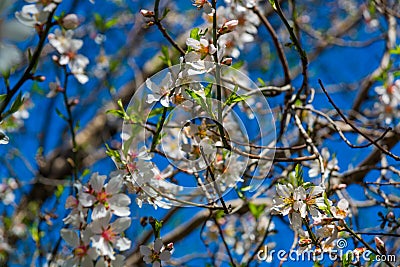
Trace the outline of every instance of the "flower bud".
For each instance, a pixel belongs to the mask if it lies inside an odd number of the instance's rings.
[[[65,29],[69,29],[68,30],[77,28],[79,25],[79,19],[77,15],[75,14],[67,14],[62,20],[62,25]]]
[[[78,104],[79,104],[79,99],[75,98],[73,99],[69,102],[70,107],[71,106],[74,106]]]
[[[149,10],[143,9],[141,9],[140,12],[144,17],[149,18],[154,17],[154,12]]]
[[[395,219],[395,216],[393,212],[391,210],[386,216],[387,219],[390,220]]]
[[[377,248],[382,254],[386,254],[386,251],[385,244],[380,238],[376,236],[376,237],[374,238],[375,244]]]
[[[147,216],[142,217],[140,219],[140,223],[142,227],[145,227],[147,224],[147,218],[148,220]]]
[[[230,66],[232,63],[232,58],[227,58],[223,59],[221,63],[225,65],[226,65]]]
[[[46,79],[46,77],[42,75],[40,75],[32,77],[33,80],[40,82],[44,82]]]
[[[218,32],[220,35],[225,34],[231,32],[235,29],[238,24],[238,20],[231,20],[226,22],[222,25],[222,26],[218,31]]]
[[[167,243],[166,250],[171,251],[173,250],[173,243],[172,242],[168,244]]]

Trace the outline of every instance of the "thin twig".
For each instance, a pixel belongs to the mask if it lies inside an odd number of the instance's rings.
[[[344,121],[347,124],[355,131],[372,143],[385,154],[391,157],[397,161],[400,161],[400,157],[396,155],[395,155],[383,147],[376,141],[371,138],[367,135],[362,132],[353,124],[346,118],[340,109],[334,102],[328,93],[323,84],[321,80],[319,79],[318,81],[322,89],[326,96],[327,96],[328,100],[338,113],[339,115]]]

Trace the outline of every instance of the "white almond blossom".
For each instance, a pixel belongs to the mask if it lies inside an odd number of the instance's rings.
[[[60,57],[58,59],[58,63],[61,65],[68,65],[71,72],[79,82],[83,84],[88,82],[88,78],[85,73],[85,69],[89,62],[87,57],[77,53],[77,52],[83,45],[83,41],[78,39],[73,39],[74,32],[72,30],[62,31],[60,29],[56,29],[54,33],[49,34],[48,38],[51,45],[60,53]]]
[[[26,40],[30,35],[32,29],[25,26],[20,23],[15,19],[9,20],[7,18],[8,9],[12,6],[15,1],[13,0],[2,0],[0,3],[0,59],[0,73],[9,71],[11,67],[15,66],[17,64],[21,62],[22,56],[21,51],[12,43]]]
[[[63,1],[61,0],[51,0],[53,1],[45,0],[25,0],[29,5],[23,6],[22,10],[15,14],[17,19],[23,24],[28,26],[33,27],[44,24],[51,12],[53,12],[56,7]]]
[[[96,267],[119,267],[124,266],[125,260],[125,256],[121,255],[116,255],[114,259],[110,261],[109,259],[105,259],[105,257],[100,258],[97,262],[95,266]]]
[[[143,260],[148,264],[152,264],[152,267],[160,267],[161,265],[161,261],[166,261],[170,260],[171,256],[171,254],[170,247],[166,248],[163,244],[162,239],[158,238],[154,241],[154,246],[153,248],[149,248],[148,246],[141,245],[140,247],[140,251],[143,256]]]
[[[55,82],[51,82],[49,83],[49,87],[50,91],[46,94],[46,97],[51,98],[55,97],[58,93],[63,91],[64,90],[61,85],[60,81],[58,77],[56,77],[56,81]]]
[[[64,266],[69,267],[77,266],[88,267],[94,267],[93,261],[97,259],[98,255],[95,249],[90,246],[90,238],[92,235],[91,230],[87,229],[81,232],[81,239],[79,236],[77,231],[65,228],[60,231],[61,236],[65,241],[68,245],[72,247],[72,255],[64,262]]]
[[[204,59],[205,57],[209,55],[213,55],[217,50],[215,46],[212,44],[210,44],[208,40],[204,38],[200,38],[200,40],[197,40],[192,38],[188,38],[186,41],[187,46],[188,46],[194,49],[194,51],[195,51],[200,54],[200,59]]]
[[[292,184],[284,185],[278,184],[276,187],[277,195],[274,199],[274,206],[271,211],[277,212],[283,216],[288,215],[291,223],[294,228],[300,228],[302,219],[306,218],[308,211],[312,217],[316,219],[322,216],[322,209],[326,207],[325,201],[323,196],[324,190],[321,186],[312,186],[306,190],[306,189],[301,186],[294,188]]]
[[[164,78],[159,85],[155,84],[151,79],[147,79],[146,81],[146,85],[152,92],[152,94],[148,94],[147,97],[147,103],[152,103],[160,101],[161,105],[165,107],[169,107],[170,103],[169,94],[173,86],[172,76],[170,72],[168,72],[165,76]]]
[[[10,205],[15,203],[15,196],[14,191],[18,188],[18,184],[14,178],[10,178],[8,179],[3,179],[1,184],[0,182],[0,198],[1,202],[5,205]],[[0,143],[1,145],[1,140]]]
[[[340,199],[336,206],[331,207],[330,211],[331,209],[332,214],[335,218],[344,219],[349,215],[349,202],[345,199]]]
[[[339,169],[338,165],[338,161],[336,157],[331,157],[328,148],[324,147],[321,151],[321,155],[323,159],[323,163],[325,168],[325,174],[324,174],[326,177],[331,174],[333,175],[337,174],[337,172]],[[320,164],[318,160],[315,160],[311,162],[309,171],[308,172],[309,177],[312,178],[317,177],[321,172],[320,168]]]
[[[88,209],[83,207],[79,200],[73,196],[69,196],[66,201],[65,206],[66,209],[71,209],[71,211],[68,215],[68,216],[63,219],[64,224],[69,224],[76,228],[78,230],[81,226],[86,224],[86,218],[88,213]]]
[[[122,188],[123,184],[122,178],[119,176],[113,176],[108,183],[104,185],[105,179],[107,178],[106,176],[98,175],[98,173],[94,173],[91,177],[88,187],[84,187],[82,191],[79,195],[79,200],[83,207],[94,207],[91,215],[92,219],[97,219],[103,217],[107,215],[109,211],[118,216],[130,216],[129,204],[131,203],[130,198],[126,195],[120,192]]]
[[[131,218],[126,217],[120,218],[111,223],[110,222],[112,216],[110,212],[107,212],[105,216],[94,220],[89,226],[90,230],[95,234],[91,237],[92,242],[92,246],[97,249],[101,256],[108,256],[112,260],[116,259],[114,248],[120,251],[125,251],[129,249],[131,245],[131,241],[127,238],[121,236],[121,233],[126,230],[130,226],[131,222]]]
[[[391,124],[393,120],[398,119],[399,110],[400,102],[400,79],[394,81],[394,77],[392,73],[388,73],[388,78],[385,84],[381,86],[376,87],[375,90],[379,97],[379,103],[375,103],[375,110],[379,112],[379,119],[381,119],[387,124]]]

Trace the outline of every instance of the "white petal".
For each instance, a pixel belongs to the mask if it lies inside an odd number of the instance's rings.
[[[130,215],[130,211],[129,207],[123,207],[115,206],[110,204],[110,208],[112,209],[114,215],[121,217],[129,216]]]
[[[86,193],[81,193],[79,196],[79,201],[82,205],[84,207],[89,207],[93,205],[96,201],[96,199],[93,195]]]
[[[115,194],[121,190],[123,184],[121,179],[118,177],[113,177],[105,187],[105,191],[109,194]]]
[[[130,228],[129,227],[131,223],[131,219],[128,217],[123,217],[118,219],[111,224],[111,227],[115,233],[119,233],[118,234],[122,232],[128,228]]]
[[[188,38],[186,42],[187,46],[189,46],[195,49],[195,50],[199,50],[200,48],[200,42],[197,40],[192,38]]]
[[[125,238],[120,238],[116,241],[115,246],[118,250],[123,251],[128,250],[131,246],[131,241],[129,239]]]
[[[164,250],[159,256],[160,260],[164,261],[168,261],[171,257],[171,255],[170,251],[166,250]]]
[[[152,253],[152,251],[149,247],[142,245],[140,247],[140,253],[144,256],[150,256]]]
[[[100,205],[95,206],[95,208],[94,208],[92,213],[91,218],[94,220],[105,217],[107,214],[108,213],[104,205],[102,204],[98,204]]]
[[[91,178],[90,180],[90,184],[95,191],[96,192],[101,192],[103,187],[106,176],[102,175],[98,175],[98,173],[94,173]]]
[[[60,232],[61,236],[70,246],[74,248],[79,246],[79,237],[76,231],[63,228]]]
[[[161,248],[163,247],[163,243],[161,239],[159,238],[157,238],[154,243],[154,251],[156,252],[160,252]]]
[[[169,98],[167,96],[163,96],[165,97],[162,97],[160,101],[161,105],[165,107],[169,107]]]

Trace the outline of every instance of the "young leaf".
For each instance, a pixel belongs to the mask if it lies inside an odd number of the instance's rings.
[[[66,121],[67,121],[67,119],[65,115],[63,114],[62,113],[58,108],[56,108],[56,112],[59,117]]]
[[[236,93],[238,89],[238,85],[235,85],[234,91],[228,96],[227,100],[226,100],[224,105],[228,106],[234,103],[240,102],[245,100],[251,96],[239,95]]]
[[[266,205],[264,204],[258,205],[252,204],[254,203],[250,203],[248,204],[249,208],[249,209],[252,214],[255,218],[256,219],[258,219],[262,213],[265,209]]]
[[[190,33],[190,37],[196,40],[200,40],[199,29],[200,28],[196,28],[192,29]]]
[[[12,114],[19,110],[19,108],[23,105],[24,101],[24,98],[23,98],[21,93],[19,93],[17,97],[11,106],[10,110],[6,113]]]

